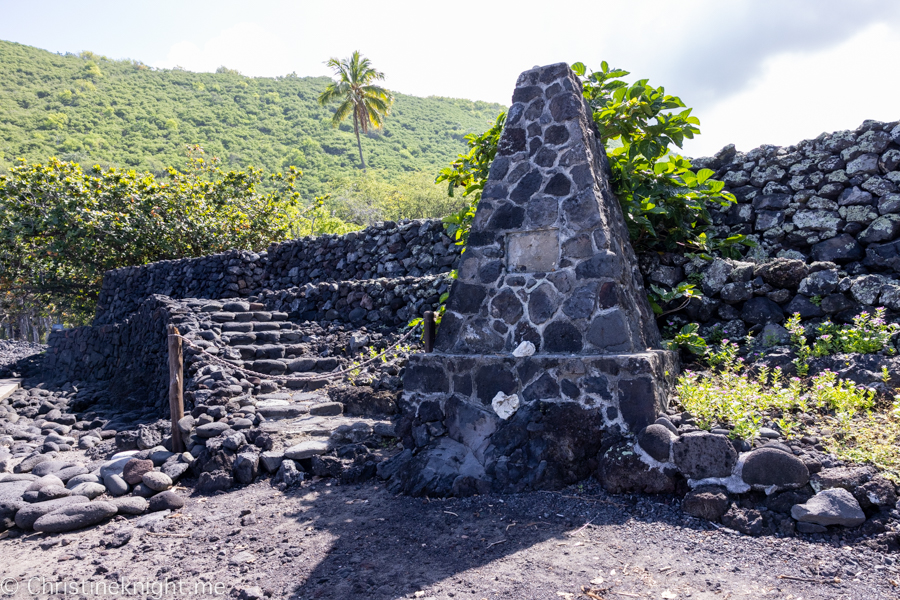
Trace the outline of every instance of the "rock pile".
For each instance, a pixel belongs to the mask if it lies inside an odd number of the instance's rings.
[[[335,477],[346,483],[357,483],[374,477],[386,445],[395,435],[392,424],[382,419],[397,409],[393,394],[368,388],[332,387],[330,396],[311,393],[247,395],[220,405],[198,405],[178,423],[177,432],[188,449],[182,453],[172,453],[170,422],[153,418],[156,411],[113,414],[108,407],[96,407],[88,412],[74,412],[70,407],[85,397],[76,385],[60,389],[33,388],[17,391],[0,402],[0,531],[11,528],[57,533],[93,526],[115,515],[127,515],[176,510],[184,506],[184,485],[198,493],[210,493],[253,482],[259,477],[272,477],[273,483],[287,487],[315,477]]]
[[[862,526],[867,535],[883,533],[900,518],[897,486],[871,467],[847,465],[825,454],[817,438],[805,437],[798,440],[786,440],[776,431],[764,428],[761,437],[752,444],[728,438],[726,430],[700,431],[689,414],[672,411],[638,433],[635,441],[621,440],[604,449],[599,458],[595,475],[605,488],[614,493],[685,493],[681,507],[690,515],[716,522],[748,535],[808,533],[825,533],[834,528]]]

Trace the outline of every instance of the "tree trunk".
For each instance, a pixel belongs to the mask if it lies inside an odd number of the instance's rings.
[[[364,161],[361,147],[361,143],[359,129],[358,116],[356,111],[354,108],[354,129],[357,140],[358,146],[359,155],[362,167],[365,172],[366,166]]]

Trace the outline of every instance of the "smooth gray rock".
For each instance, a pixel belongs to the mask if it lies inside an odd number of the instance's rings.
[[[163,448],[159,448],[154,450],[150,455],[150,459],[154,464],[155,467],[158,467],[162,465],[170,458],[175,454]]]
[[[124,514],[135,515],[142,514],[147,511],[148,506],[148,502],[145,498],[137,496],[129,496],[125,497],[115,498],[109,501],[109,503],[116,507],[118,514]]]
[[[794,505],[791,510],[791,515],[796,521],[811,523],[823,526],[836,525],[848,527],[855,527],[863,523],[866,518],[859,504],[850,492],[842,488],[832,488],[818,493],[804,504]]]
[[[85,496],[92,500],[97,497],[105,493],[106,493],[106,487],[101,484],[85,482],[74,487],[71,491],[72,494]]]
[[[16,513],[26,504],[22,497],[25,492],[32,482],[27,480],[9,481],[0,483],[0,529],[6,529],[13,526]]]
[[[284,453],[284,457],[294,460],[301,460],[326,453],[329,449],[328,443],[324,441],[312,440],[307,440],[288,448]]]
[[[87,468],[82,465],[74,465],[55,472],[53,475],[59,478],[61,481],[66,482],[77,476],[88,474]]]
[[[130,491],[130,487],[121,476],[112,474],[104,477],[103,482],[106,488],[112,496],[117,497],[125,495]]]
[[[162,492],[172,487],[173,483],[172,479],[167,475],[161,472],[155,471],[151,471],[144,474],[142,478],[143,485],[156,492]]]
[[[185,500],[173,491],[169,490],[160,493],[152,497],[149,502],[149,509],[151,512],[155,512],[163,510],[176,510],[183,507],[185,504]]]
[[[156,494],[156,492],[142,483],[138,483],[140,484],[135,485],[132,491],[133,494],[144,498],[149,498]]]
[[[60,485],[50,485],[42,487],[38,492],[30,491],[25,493],[23,497],[26,501],[33,502],[40,502],[65,497],[72,495],[82,495],[87,496],[88,494],[75,492],[75,488],[70,490]],[[81,484],[84,485],[95,485],[93,484]]]
[[[26,530],[31,530],[37,519],[46,514],[48,514],[65,506],[88,503],[90,499],[84,496],[68,496],[46,501],[29,504],[20,509],[15,516],[15,524],[20,528]]]
[[[55,452],[44,454],[38,454],[27,457],[14,467],[14,473],[29,473],[40,463],[52,460],[55,456]]]
[[[291,404],[286,405],[262,406],[257,407],[257,414],[268,419],[278,420],[298,417],[309,412],[309,408],[303,405]]]
[[[32,474],[42,477],[49,474],[53,474],[64,469],[74,466],[73,464],[66,461],[51,460],[42,462],[34,467],[31,471]]]
[[[26,491],[38,491],[45,487],[52,486],[50,485],[56,486],[65,487],[64,481],[52,474],[41,477],[35,481],[28,487]]]
[[[196,432],[199,437],[206,439],[215,437],[224,433],[230,429],[227,423],[220,421],[205,424],[196,428]]]
[[[91,473],[87,473],[89,474],[79,475],[70,479],[66,484],[67,489],[72,489],[78,485],[82,483],[88,482],[93,483],[103,483],[103,480],[98,476]]]
[[[33,530],[48,533],[58,533],[71,531],[98,524],[117,513],[117,508],[109,502],[97,502],[66,506],[53,512],[43,515],[36,520],[33,525]]]

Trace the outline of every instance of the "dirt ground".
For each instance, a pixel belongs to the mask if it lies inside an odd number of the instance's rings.
[[[212,497],[190,496],[183,510],[161,517],[162,513],[117,519],[100,527],[59,535],[32,534],[0,541],[0,594],[18,598],[72,597],[209,598],[359,598],[382,600],[402,598],[545,599],[591,598],[706,599],[751,598],[876,600],[900,597],[897,555],[881,555],[861,545],[846,548],[836,535],[814,541],[794,538],[746,537],[685,516],[670,499],[608,495],[592,481],[563,491],[432,500],[391,495],[376,482],[346,487],[324,480],[281,492],[265,480]]]

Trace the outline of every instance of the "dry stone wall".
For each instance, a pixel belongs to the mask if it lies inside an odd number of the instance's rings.
[[[696,283],[704,295],[674,319],[700,322],[727,331],[729,337],[741,337],[749,330],[759,330],[765,325],[781,323],[795,311],[806,319],[829,319],[846,322],[859,312],[884,305],[892,318],[900,310],[900,122],[865,121],[857,130],[830,133],[787,147],[763,146],[745,153],[728,146],[713,157],[694,160],[696,167],[713,169],[739,201],[726,210],[712,211],[712,234],[721,239],[741,233],[759,244],[739,260],[707,259],[679,254],[646,255],[641,257],[641,269],[649,283],[668,288],[686,280]]]
[[[160,262],[110,271],[104,275],[94,325],[116,323],[136,310],[148,296],[158,294],[174,298],[198,298],[213,299],[246,298],[267,290],[281,290],[310,283],[426,276],[449,272],[458,260],[460,248],[446,235],[441,220],[414,220],[397,223],[388,221],[343,236],[331,235],[304,238],[272,245],[264,252],[231,251],[205,257]]]

